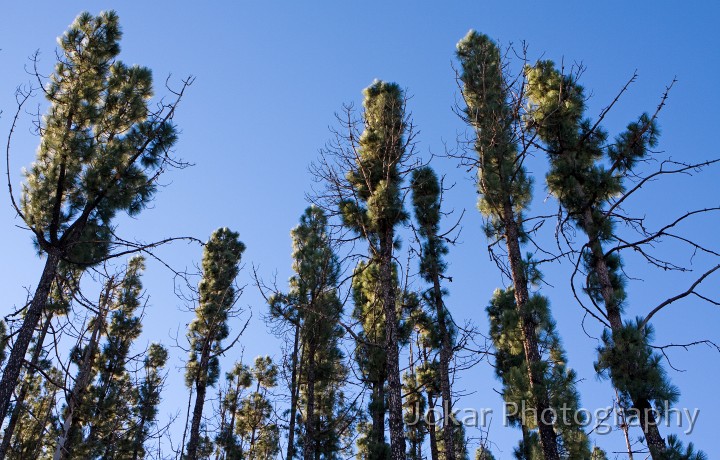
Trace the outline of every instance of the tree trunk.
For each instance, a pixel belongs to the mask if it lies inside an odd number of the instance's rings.
[[[187,445],[186,460],[196,460],[197,456],[197,449],[199,445],[200,428],[207,388],[207,376],[209,361],[209,344],[203,348],[203,351],[195,380],[196,392],[196,396],[190,431],[190,437]]]
[[[19,380],[21,369],[31,340],[35,329],[40,319],[48,298],[57,270],[60,259],[59,254],[53,251],[48,253],[45,265],[38,285],[32,300],[26,312],[23,323],[19,330],[15,341],[5,366],[0,384],[0,421],[5,419],[8,413],[11,399]]]
[[[519,229],[510,200],[508,199],[504,202],[503,217],[503,222],[505,226],[505,237],[513,284],[515,292],[516,309],[519,316],[524,350],[527,366],[527,372],[531,391],[535,399],[535,406],[540,442],[544,455],[545,460],[559,460],[557,437],[553,427],[553,421],[546,419],[545,415],[549,413],[549,399],[540,366],[542,357],[540,353],[535,330],[536,325],[531,312],[526,311],[529,298],[528,283],[519,243]]]
[[[588,235],[590,248],[595,261],[594,268],[597,276],[611,329],[614,337],[623,328],[620,307],[617,302],[610,277],[610,273],[601,244],[597,237],[596,224],[589,208],[584,211],[582,223],[584,232]],[[649,399],[630,394],[634,407],[639,413],[639,423],[644,435],[653,460],[663,460],[667,446],[658,429],[657,422]]]
[[[373,406],[371,415],[372,419],[372,429],[371,438],[376,446],[382,446],[385,442],[385,425],[384,421],[385,417],[385,402],[384,381],[380,380],[372,383],[373,387],[372,391],[373,399]]]
[[[286,460],[292,460],[295,453],[294,438],[296,421],[297,405],[298,404],[299,388],[297,376],[299,347],[299,336],[300,326],[295,324],[295,330],[293,348],[291,376],[291,397],[289,426],[287,451]]]
[[[47,311],[45,321],[36,341],[35,348],[22,385],[16,399],[15,405],[9,421],[4,433],[2,443],[0,446],[0,460],[4,460],[10,446],[12,437],[18,421],[23,410],[24,401],[27,396],[28,386],[28,380],[34,376],[36,367],[39,361],[43,348],[43,344],[50,326],[53,315]]]
[[[315,456],[315,451],[317,447],[317,425],[315,409],[315,361],[316,347],[312,340],[308,349],[308,363],[306,388],[307,396],[306,421],[306,445],[304,453],[304,460],[314,460]]]
[[[440,357],[440,386],[444,418],[443,423],[443,437],[445,448],[445,460],[456,460],[455,439],[455,427],[454,418],[449,417],[452,411],[451,389],[449,374],[450,359],[452,358],[452,347],[451,338],[447,326],[447,314],[444,305],[440,283],[439,273],[433,273],[433,287],[436,312],[441,340]]]
[[[427,416],[428,430],[430,446],[431,460],[439,460],[439,452],[437,442],[437,438],[435,414],[434,407],[435,409],[435,398],[432,392],[427,392],[428,402],[428,409]]]
[[[392,257],[394,232],[390,230],[385,232],[380,241],[380,282],[382,291],[383,307],[385,315],[386,335],[385,349],[387,364],[388,402],[391,460],[405,460],[405,440],[402,407],[402,383],[400,377],[398,323],[396,309],[396,288],[392,271]]]
[[[92,378],[92,370],[102,331],[105,325],[105,320],[108,309],[108,304],[110,297],[110,292],[106,292],[105,297],[100,306],[99,310],[90,340],[84,351],[82,364],[78,372],[78,376],[66,404],[64,419],[63,424],[53,458],[55,460],[65,460],[70,458],[72,447],[70,444],[70,434],[76,429],[77,421],[75,417],[75,413],[83,401],[85,394]]]

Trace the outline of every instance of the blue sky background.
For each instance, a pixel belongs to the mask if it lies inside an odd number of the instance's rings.
[[[266,307],[250,279],[252,263],[266,279],[276,273],[281,284],[291,273],[289,232],[306,206],[305,195],[312,185],[307,167],[330,137],[329,129],[343,102],[361,103],[361,90],[377,78],[398,82],[412,97],[409,106],[419,131],[418,152],[425,158],[453,145],[465,128],[451,110],[459,95],[452,67],[456,42],[472,28],[496,38],[503,44],[528,42],[530,58],[542,57],[587,66],[582,82],[591,95],[589,115],[597,115],[637,69],[639,78],[604,123],[612,135],[641,112],[654,110],[665,87],[677,76],[678,81],[660,118],[662,133],[659,156],[690,162],[720,156],[716,143],[720,35],[717,29],[720,7],[717,2],[571,2],[567,1],[443,2],[300,2],[74,1],[3,2],[0,8],[0,132],[5,137],[14,109],[14,89],[30,80],[24,69],[35,49],[41,52],[41,71],[49,73],[54,62],[55,39],[81,10],[117,9],[124,32],[121,60],[148,66],[154,71],[158,96],[164,94],[162,83],[169,74],[173,85],[189,74],[198,77],[175,117],[182,132],[176,153],[197,166],[169,174],[152,207],[135,219],[119,218],[121,235],[148,240],[188,234],[205,240],[214,229],[225,225],[239,232],[247,247],[240,283],[249,285],[239,303],[254,312],[251,324],[241,341],[246,359],[262,353],[279,357],[279,348],[261,319]],[[434,165],[455,187],[448,194],[448,205],[458,211],[466,209],[460,245],[449,255],[451,277],[449,305],[457,318],[474,321],[483,332],[487,329],[484,309],[493,290],[504,283],[488,256],[471,175],[440,158]],[[543,266],[554,313],[571,362],[581,378],[579,386],[585,408],[608,406],[613,395],[608,382],[597,380],[592,366],[597,342],[581,331],[582,313],[568,292],[569,265]],[[668,371],[682,393],[678,407],[701,408],[694,434],[685,437],[714,458],[720,455],[714,416],[720,409],[716,390],[720,355],[706,346],[669,353],[675,365],[685,372]],[[656,227],[693,208],[718,205],[719,168],[691,177],[674,178],[655,184],[637,196],[628,210]],[[39,277],[41,269],[28,233],[20,229],[5,195],[0,202],[0,287],[3,315],[22,302]],[[191,319],[174,295],[171,273],[150,261],[144,280],[150,300],[143,339],[173,344],[171,336]],[[490,407],[496,409],[489,435],[497,458],[508,458],[521,433],[501,426],[499,388],[491,367],[486,362],[460,375],[456,387],[470,394],[458,402],[461,407]],[[717,308],[687,299],[656,316],[657,344],[682,343],[704,338],[720,342]],[[687,288],[694,274],[657,273],[639,259],[627,258],[628,272],[639,280],[630,282],[628,317],[644,314],[662,300]],[[12,145],[11,172],[13,184],[19,189],[21,167],[31,164],[38,141],[30,132],[31,118],[24,116]],[[180,376],[181,354],[175,351],[170,366],[170,383],[163,405],[163,416],[181,411],[187,400]],[[557,204],[545,195],[543,157],[528,163],[537,180],[533,214],[554,213]],[[161,249],[158,253],[175,267],[190,267],[201,259],[200,247],[181,245]],[[717,216],[708,216],[685,225],[682,231],[712,246],[720,220]],[[623,450],[623,438],[617,433],[592,438],[610,453]],[[661,250],[674,260],[690,263],[691,252],[669,244]],[[717,278],[708,281],[701,292],[718,298]],[[714,261],[696,256],[692,268],[702,272]],[[588,321],[588,331],[596,337],[601,329]],[[238,347],[228,358],[228,363],[241,355]]]

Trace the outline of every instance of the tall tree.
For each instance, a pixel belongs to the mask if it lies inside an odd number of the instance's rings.
[[[364,130],[358,142],[358,149],[354,164],[348,166],[347,180],[351,189],[350,195],[341,203],[341,212],[346,225],[368,241],[372,264],[377,266],[379,290],[385,325],[385,348],[391,460],[405,459],[405,444],[402,403],[402,385],[399,360],[400,348],[399,320],[396,309],[397,287],[393,272],[395,248],[397,244],[395,227],[407,219],[401,192],[403,173],[400,168],[407,156],[405,105],[403,92],[397,84],[377,81],[364,90]]]
[[[249,460],[262,460],[275,457],[279,452],[279,429],[274,420],[272,403],[268,398],[267,394],[269,390],[277,385],[277,367],[268,356],[260,356],[255,359],[254,364],[250,371],[255,382],[255,391],[249,394],[241,401],[236,422],[236,429],[240,442],[240,458],[245,458]]]
[[[128,433],[136,423],[134,412],[139,404],[138,390],[127,367],[131,359],[130,352],[132,344],[142,332],[140,311],[143,292],[141,277],[144,266],[144,258],[135,256],[127,264],[122,274],[110,276],[106,282],[94,316],[87,331],[90,335],[86,345],[80,344],[73,352],[72,359],[79,370],[67,399],[63,413],[63,427],[55,451],[55,458],[81,457],[86,458],[116,458],[129,456]]]
[[[568,218],[586,235],[587,241],[582,250],[581,259],[587,274],[586,292],[598,308],[593,314],[606,326],[596,368],[601,374],[609,376],[619,393],[624,406],[632,408],[642,430],[652,458],[656,460],[679,454],[677,445],[668,445],[659,432],[654,408],[662,414],[662,401],[675,402],[679,392],[668,380],[660,358],[651,345],[652,329],[648,322],[657,309],[645,318],[632,321],[623,321],[627,281],[619,251],[626,246],[644,253],[640,244],[619,244],[618,248],[607,249],[615,241],[623,241],[616,228],[618,205],[645,182],[644,178],[626,194],[625,181],[650,154],[658,139],[656,115],[643,114],[612,141],[608,143],[608,135],[600,126],[601,119],[594,123],[585,116],[586,107],[584,91],[575,77],[562,74],[551,61],[540,61],[526,69],[530,113],[526,119],[528,126],[543,143],[551,164],[546,183],[568,214]],[[662,233],[643,236],[643,242],[654,242]],[[694,287],[720,266],[716,266],[696,281]]]
[[[198,447],[200,443],[200,431],[207,389],[215,385],[220,374],[219,356],[228,349],[221,342],[229,336],[228,322],[237,299],[237,292],[234,282],[238,274],[241,256],[246,246],[238,239],[239,235],[227,228],[220,228],[213,233],[205,246],[202,263],[203,276],[198,288],[199,298],[195,312],[196,316],[190,325],[187,335],[190,345],[190,353],[185,375],[186,383],[195,393],[195,400],[185,458],[192,460],[198,459]]]
[[[106,339],[94,366],[97,377],[89,390],[86,403],[87,409],[85,425],[88,434],[82,441],[84,456],[93,457],[112,458],[113,453],[117,452],[126,436],[126,431],[132,422],[132,410],[138,403],[137,392],[127,368],[131,346],[142,332],[141,319],[137,310],[141,307],[142,286],[140,276],[144,266],[144,258],[136,257],[128,262],[127,271],[117,300],[117,304],[112,310],[109,323],[106,327]]]
[[[151,71],[145,67],[125,65],[117,59],[121,35],[117,13],[110,11],[95,17],[87,13],[81,13],[60,40],[59,60],[49,82],[43,89],[51,107],[41,123],[41,139],[36,160],[26,174],[20,205],[16,204],[8,181],[13,207],[31,231],[39,251],[46,255],[45,265],[0,380],[0,421],[5,419],[33,333],[40,319],[61,261],[82,265],[94,264],[108,257],[115,240],[112,221],[116,213],[125,212],[134,215],[140,212],[153,197],[157,177],[166,165],[174,162],[167,153],[176,140],[176,131],[171,121],[183,87],[174,103],[150,110],[149,101],[153,94]]]
[[[498,46],[487,36],[471,31],[458,43],[457,54],[462,66],[460,77],[465,105],[464,116],[475,132],[475,148],[478,158],[475,164],[478,169],[478,189],[480,196],[479,208],[487,219],[486,232],[488,236],[505,243],[509,273],[514,289],[516,307],[518,315],[532,405],[536,411],[540,442],[546,460],[556,460],[560,458],[556,434],[553,428],[553,421],[545,416],[549,413],[550,397],[544,376],[543,363],[537,335],[537,322],[528,305],[530,298],[528,275],[522,254],[522,243],[528,238],[524,226],[524,213],[530,204],[532,180],[527,176],[523,161],[526,154],[526,146],[518,146],[516,133],[522,122],[517,108],[518,102],[511,99],[511,89],[503,73],[503,67]]]
[[[138,402],[133,411],[134,419],[126,435],[130,447],[129,451],[131,454],[130,459],[135,460],[146,457],[146,443],[153,435],[152,431],[156,424],[157,420],[158,407],[161,401],[161,394],[164,384],[164,378],[162,371],[167,362],[168,352],[165,347],[154,342],[148,348],[143,364],[144,376],[140,383],[138,391]]]
[[[272,314],[290,323],[294,331],[291,383],[290,431],[288,435],[288,458],[292,458],[296,450],[294,443],[294,422],[300,412],[299,442],[301,457],[307,460],[318,458],[333,458],[340,449],[339,441],[342,434],[337,412],[344,404],[340,388],[347,373],[339,343],[343,330],[339,324],[342,307],[337,291],[340,269],[337,257],[333,251],[329,234],[327,218],[320,208],[312,206],[306,209],[297,227],[292,230],[294,269],[295,273],[290,279],[290,291],[286,294],[277,294],[269,299]]]
[[[240,406],[244,393],[252,385],[252,376],[249,367],[237,361],[230,372],[226,373],[226,389],[220,394],[220,422],[216,442],[217,460],[223,460],[235,458],[239,458],[241,454],[240,445],[235,432],[235,428]]]
[[[420,266],[420,273],[423,279],[432,286],[423,295],[426,304],[431,308],[439,342],[439,385],[442,402],[444,459],[455,460],[456,420],[450,416],[453,406],[451,386],[451,362],[454,351],[454,329],[450,315],[444,303],[444,297],[446,293],[442,287],[442,282],[445,277],[446,264],[442,258],[449,252],[443,236],[440,232],[441,202],[441,185],[434,171],[427,166],[413,171],[412,184],[414,213],[419,227],[418,232],[422,244]]]
[[[65,403],[62,413],[62,424],[53,456],[53,460],[64,460],[73,457],[75,448],[81,444],[81,416],[87,406],[87,397],[93,379],[97,372],[96,362],[98,358],[100,343],[106,331],[106,320],[113,303],[116,291],[122,283],[117,281],[115,276],[111,276],[105,283],[96,308],[87,328],[79,338],[78,343],[71,352],[71,361],[77,368],[77,373],[70,390],[67,394]],[[87,333],[87,343],[82,343]]]

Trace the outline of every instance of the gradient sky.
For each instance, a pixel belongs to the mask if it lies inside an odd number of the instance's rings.
[[[181,130],[176,153],[196,166],[169,174],[152,207],[135,219],[119,218],[121,235],[148,241],[167,236],[191,235],[205,240],[216,227],[227,226],[239,232],[247,247],[239,283],[248,286],[239,304],[254,312],[249,328],[224,365],[244,354],[246,361],[261,353],[279,357],[279,348],[261,319],[266,309],[250,277],[252,264],[268,280],[276,273],[281,286],[291,273],[289,232],[308,203],[304,199],[312,183],[307,167],[327,141],[342,103],[361,103],[361,90],[377,78],[398,82],[413,97],[408,104],[419,131],[417,150],[425,158],[453,146],[465,127],[451,110],[458,97],[453,68],[455,45],[472,27],[506,44],[527,42],[531,59],[542,57],[587,67],[581,81],[591,95],[589,115],[597,115],[637,69],[639,78],[605,121],[612,135],[643,111],[654,111],[664,90],[675,76],[678,80],[661,115],[660,157],[692,162],[720,156],[716,143],[720,64],[719,4],[715,2],[575,2],[565,1],[335,2],[68,1],[0,4],[0,134],[7,135],[14,108],[14,89],[30,80],[24,69],[32,52],[40,50],[41,72],[50,73],[54,60],[55,40],[80,11],[118,10],[124,33],[121,60],[153,68],[158,95],[168,94],[161,86],[168,74],[172,86],[189,74],[197,77],[175,119]],[[450,250],[450,308],[459,320],[471,320],[484,332],[487,328],[484,309],[494,289],[506,283],[489,259],[471,176],[449,160],[438,159],[434,167],[456,185],[448,194],[448,207],[466,211],[459,246]],[[555,317],[573,368],[578,371],[583,404],[590,409],[609,405],[613,394],[608,382],[598,380],[592,367],[597,341],[581,331],[582,312],[568,292],[568,265],[543,266]],[[668,368],[670,377],[683,393],[677,407],[701,409],[695,432],[681,439],[695,443],[713,458],[720,456],[714,417],[720,410],[716,389],[720,354],[705,346],[688,351],[674,350],[668,354],[680,372]],[[4,195],[0,201],[0,287],[3,315],[21,303],[39,278],[42,263]],[[636,197],[627,210],[656,227],[693,208],[718,205],[719,168],[691,177],[675,178],[654,184]],[[714,261],[670,245],[660,249],[664,255],[693,266],[695,273],[657,273],[639,259],[627,258],[628,273],[637,279],[629,283],[628,317],[640,316],[667,297],[686,289],[695,274],[703,271]],[[144,281],[150,299],[142,342],[159,341],[171,345],[175,334],[191,319],[174,293],[171,272],[150,261]],[[457,388],[467,394],[458,406],[496,409],[488,435],[497,458],[509,458],[520,431],[502,427],[498,381],[486,361],[459,376]],[[720,340],[717,308],[687,299],[656,315],[657,344],[684,343],[700,339]],[[22,167],[31,164],[39,140],[30,133],[31,117],[23,116],[13,142],[10,172],[17,191]],[[184,410],[187,395],[180,378],[181,353],[176,350],[169,365],[171,382],[162,407],[162,417]],[[544,188],[545,159],[537,158],[528,163],[536,179],[533,214],[554,213],[557,205]],[[192,267],[202,257],[199,246],[179,244],[157,252],[175,267]],[[719,216],[708,216],[683,226],[683,232],[711,245],[720,222]],[[617,432],[592,439],[609,453],[623,450],[622,436]],[[706,296],[720,296],[716,276],[701,289]],[[588,320],[588,334],[597,338],[601,329]],[[546,239],[551,237],[554,223],[548,222]],[[34,100],[44,112],[44,100]]]

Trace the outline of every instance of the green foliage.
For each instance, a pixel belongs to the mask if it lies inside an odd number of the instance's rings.
[[[251,387],[253,381],[250,368],[238,361],[233,367],[230,372],[226,373],[226,388],[224,392],[221,392],[220,403],[220,424],[216,441],[216,446],[218,458],[224,459],[241,458],[242,452],[240,444],[235,432],[235,425],[237,418],[240,405],[245,391]]]
[[[496,460],[491,451],[485,447],[481,446],[476,450],[475,455],[475,460]]]
[[[132,445],[133,456],[137,453],[138,458],[144,458],[146,452],[144,444],[148,440],[157,421],[158,406],[161,401],[161,394],[164,384],[164,378],[162,371],[168,361],[168,352],[165,347],[154,342],[148,348],[144,361],[144,376],[140,383],[138,390],[138,402],[133,411],[135,421],[127,435]]]
[[[304,455],[305,449],[317,452],[325,458],[333,458],[341,449],[341,439],[345,431],[340,420],[347,407],[342,387],[348,371],[343,362],[344,356],[338,343],[344,332],[339,324],[342,307],[337,291],[340,267],[329,236],[327,218],[322,210],[316,207],[310,207],[305,210],[298,226],[292,230],[293,248],[293,269],[295,273],[290,279],[290,290],[288,294],[278,294],[269,299],[271,315],[299,328],[299,333],[298,380],[300,387],[300,406],[303,417],[298,417],[297,433],[298,453]],[[313,405],[312,421],[307,408],[310,399]],[[309,439],[309,428],[312,428],[313,439]]]
[[[260,356],[255,359],[254,364],[249,373],[255,385],[255,390],[240,401],[235,421],[235,432],[238,437],[239,453],[239,458],[244,458],[250,460],[259,460],[272,458],[279,453],[279,428],[274,419],[274,410],[271,402],[267,396],[268,390],[274,388],[277,384],[277,377],[278,371],[277,367],[268,356]],[[240,369],[236,377],[243,384],[247,382],[247,376],[244,369]]]
[[[135,424],[135,409],[139,401],[139,393],[126,366],[130,359],[129,354],[131,345],[142,333],[141,319],[137,311],[140,306],[142,292],[141,273],[144,268],[144,259],[137,256],[128,262],[124,277],[113,295],[114,299],[110,307],[110,320],[108,325],[103,327],[106,332],[106,339],[94,363],[95,382],[89,388],[79,416],[88,432],[88,436],[75,448],[74,453],[89,458],[115,458],[129,455],[132,444],[127,436],[127,430],[131,430]]]
[[[537,432],[531,431],[519,442],[517,447],[513,451],[513,457],[517,460],[544,460],[544,456],[542,450],[539,437]],[[574,460],[576,457],[569,457],[570,460]]]
[[[664,460],[707,460],[708,456],[702,451],[697,451],[696,452],[692,442],[688,444],[686,449],[676,435],[668,435],[667,439],[668,447],[662,458]]]
[[[526,68],[527,85],[526,92],[529,102],[527,125],[545,145],[550,161],[550,171],[547,176],[548,188],[558,199],[570,218],[587,236],[588,242],[581,257],[588,275],[586,291],[596,304],[604,304],[607,316],[612,326],[612,332],[604,331],[596,369],[602,375],[610,377],[626,407],[642,408],[651,403],[658,409],[664,409],[663,401],[674,402],[678,396],[678,389],[671,385],[661,364],[661,359],[651,348],[652,328],[639,322],[623,324],[621,316],[626,298],[626,279],[618,252],[607,251],[603,245],[613,244],[616,239],[615,218],[609,211],[617,195],[623,193],[626,178],[633,173],[633,168],[638,162],[646,159],[657,142],[659,132],[654,118],[644,113],[612,142],[607,142],[608,136],[599,125],[586,118],[583,90],[574,77],[562,75],[551,61],[542,61]]]
[[[440,207],[441,191],[441,185],[434,171],[429,167],[422,167],[413,171],[411,183],[413,193],[412,198],[415,217],[419,226],[418,233],[422,240],[422,249],[420,265],[420,274],[426,282],[433,283],[436,277],[440,277],[444,274],[446,267],[443,257],[449,252],[447,246],[439,233],[441,211]]]
[[[464,116],[475,132],[475,149],[478,155],[478,185],[480,196],[479,209],[488,220],[486,230],[489,236],[499,237],[505,234],[506,205],[510,205],[518,223],[522,222],[522,214],[529,205],[532,197],[532,181],[521,162],[521,152],[518,151],[515,130],[520,121],[509,94],[510,90],[503,74],[503,65],[497,45],[488,36],[471,31],[457,44],[457,55],[460,61],[462,70],[460,77],[463,86],[462,93],[465,103]]]
[[[591,460],[608,460],[606,453],[600,448],[596,446],[592,449]]]
[[[125,65],[117,59],[121,34],[117,14],[111,10],[94,17],[88,13],[81,13],[58,42],[60,47],[59,59],[48,85],[44,88],[50,107],[42,122],[42,137],[36,160],[26,174],[22,192],[21,208],[25,222],[32,230],[41,249],[57,248],[70,261],[83,264],[94,263],[107,254],[112,236],[111,220],[120,210],[134,215],[145,207],[156,191],[155,181],[151,179],[158,171],[168,151],[176,141],[176,132],[169,119],[160,119],[148,109],[148,104],[153,95],[151,71],[145,67]]]
[[[458,460],[469,460],[469,455],[467,449],[467,444],[465,426],[461,424],[453,429],[454,442],[455,458]],[[445,426],[436,432],[439,455],[439,460],[445,460],[447,457],[445,453],[446,449],[445,448],[443,432]]]
[[[211,386],[217,382],[220,372],[218,355],[222,348],[222,342],[229,334],[227,322],[231,311],[236,301],[236,289],[233,283],[238,274],[241,256],[245,249],[245,245],[239,241],[237,233],[222,227],[213,233],[205,246],[202,263],[203,277],[199,284],[199,304],[195,311],[196,316],[189,326],[187,333],[191,350],[186,369],[186,384],[190,386],[201,381]],[[204,357],[208,362],[203,362]]]
[[[535,319],[537,337],[539,348],[545,352],[540,369],[544,387],[538,390],[549,394],[550,408],[555,409],[559,419],[555,425],[560,452],[563,457],[573,459],[590,457],[589,441],[583,430],[581,420],[576,420],[576,414],[580,406],[580,397],[575,385],[577,374],[571,369],[567,368],[567,359],[551,315],[547,299],[537,294],[533,294],[527,304],[528,314]],[[496,290],[487,310],[490,321],[490,335],[496,351],[496,372],[503,384],[503,397],[506,403],[518,408],[518,414],[510,417],[509,422],[516,426],[520,425],[529,430],[536,430],[537,424],[534,417],[525,417],[521,411],[523,407],[531,408],[536,397],[530,389],[518,313],[515,304],[514,290],[511,288],[506,290]]]
[[[359,201],[347,200],[340,204],[344,223],[359,234],[377,237],[393,229],[395,225],[406,220],[407,215],[404,209],[400,189],[402,179],[400,167],[405,155],[405,134],[406,126],[404,110],[405,106],[403,93],[398,84],[376,81],[364,91],[363,113],[365,129],[359,139],[359,154],[356,167],[347,174],[347,178]]]
[[[621,404],[625,407],[633,407],[633,403],[630,399],[630,394],[634,398],[641,398],[656,402],[655,409],[662,416],[667,403],[672,404],[678,400],[679,390],[669,382],[665,370],[661,364],[662,356],[654,351],[650,344],[653,336],[653,329],[651,325],[642,326],[642,320],[638,319],[634,322],[627,322],[622,329],[611,332],[605,330],[602,337],[603,344],[598,347],[598,360],[595,364],[596,371],[601,375],[609,377],[621,395]],[[628,412],[631,416],[633,411]]]
[[[21,460],[31,458],[43,459],[52,459],[54,448],[54,443],[59,433],[60,422],[56,412],[56,399],[60,390],[41,375],[35,374],[24,378],[28,393],[23,404],[24,408],[20,415],[11,443],[11,447],[6,456],[7,460]],[[44,361],[41,365],[44,372],[54,380],[60,380],[63,376],[62,372],[56,368],[50,366],[50,362]]]
[[[379,272],[377,264],[360,261],[356,267],[352,282],[354,306],[353,317],[360,321],[362,329],[359,335],[362,340],[369,343],[359,343],[355,355],[363,382],[372,387],[368,409],[370,415],[381,413],[383,418],[386,410],[386,402],[383,396],[385,383],[387,375],[386,354],[384,347],[386,330],[385,315],[383,311],[379,280]],[[371,424],[359,423],[358,428],[359,434],[357,459],[385,458],[389,453],[389,446],[384,442],[379,445],[375,440],[376,434]]]

